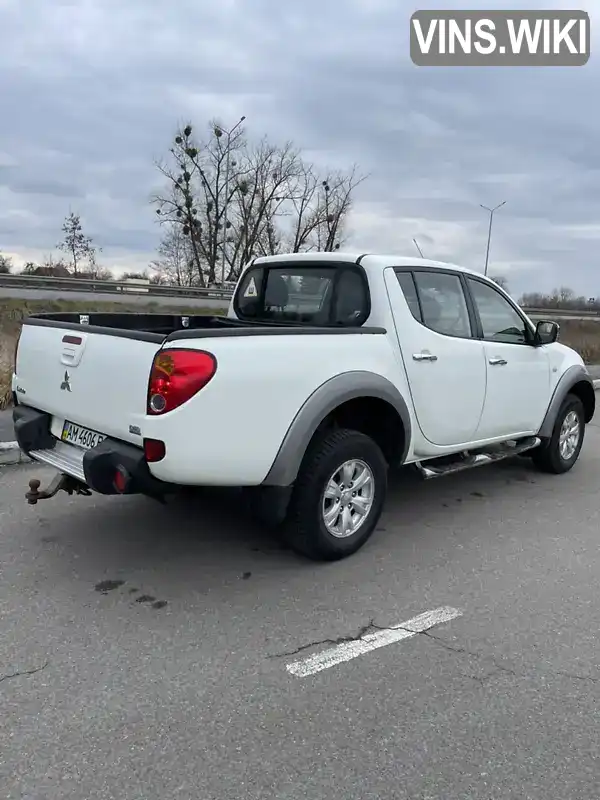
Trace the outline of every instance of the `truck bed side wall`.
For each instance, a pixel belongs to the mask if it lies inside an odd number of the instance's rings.
[[[166,458],[150,467],[154,475],[163,480],[186,484],[233,485],[258,485],[264,481],[296,416],[311,395],[323,384],[335,376],[348,372],[375,373],[395,385],[400,393],[406,394],[405,374],[387,334],[358,334],[352,335],[310,335],[244,336],[175,342],[171,345],[210,350],[218,360],[217,373],[210,383],[186,404],[162,417],[146,417],[143,426],[145,436],[165,441],[167,446]]]

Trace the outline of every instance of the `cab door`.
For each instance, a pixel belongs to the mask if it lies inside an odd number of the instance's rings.
[[[477,432],[477,439],[486,439],[534,433],[538,431],[549,404],[551,372],[547,348],[534,346],[531,328],[522,314],[501,292],[483,280],[469,276],[467,283],[479,320],[485,352],[487,375],[487,389],[484,409]]]
[[[486,387],[486,366],[483,342],[475,337],[474,324],[466,298],[463,280],[460,274],[433,267],[386,269],[386,281],[402,357],[408,378],[417,421],[424,438],[437,446],[466,445],[474,440],[484,406]]]

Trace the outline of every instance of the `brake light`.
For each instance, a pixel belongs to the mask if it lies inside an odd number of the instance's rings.
[[[159,351],[154,358],[150,375],[147,400],[147,415],[159,415],[167,413],[180,406],[202,389],[213,377],[217,368],[216,358],[212,354],[205,351],[175,348]]]

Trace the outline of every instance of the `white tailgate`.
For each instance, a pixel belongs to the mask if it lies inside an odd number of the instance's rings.
[[[60,437],[63,423],[67,420],[95,431],[142,446],[142,437],[135,429],[140,430],[145,413],[148,381],[152,360],[160,345],[154,342],[90,332],[83,327],[79,330],[24,324],[17,355],[15,387],[20,403],[53,414],[52,433]]]

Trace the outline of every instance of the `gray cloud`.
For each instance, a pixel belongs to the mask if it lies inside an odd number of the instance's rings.
[[[166,151],[175,125],[188,118],[201,126],[215,115],[233,122],[246,113],[249,134],[296,142],[316,160],[341,166],[357,162],[370,176],[357,193],[349,243],[361,249],[412,253],[415,235],[427,255],[477,267],[483,263],[488,220],[480,206],[508,200],[495,219],[491,270],[507,274],[515,292],[567,282],[583,293],[600,293],[596,277],[595,246],[600,234],[600,153],[597,148],[600,118],[593,99],[599,73],[592,57],[587,67],[567,69],[431,69],[414,67],[408,57],[408,20],[413,8],[393,0],[339,0],[329,3],[277,4],[270,0],[229,0],[211,5],[182,0],[168,8],[156,0],[4,1],[0,36],[0,93],[3,111],[0,129],[0,248],[23,258],[53,250],[69,207],[81,213],[87,231],[101,244],[105,263],[126,266],[150,261],[160,235],[148,199],[160,178],[152,162]],[[598,3],[530,3],[528,7],[586,7],[593,15]],[[460,7],[462,3],[420,2],[420,8]],[[482,2],[472,7],[520,7],[518,3]]]

